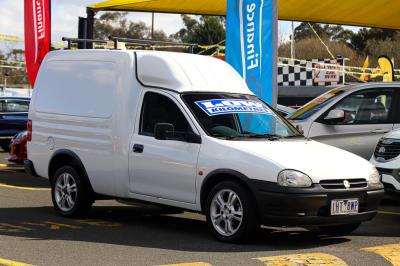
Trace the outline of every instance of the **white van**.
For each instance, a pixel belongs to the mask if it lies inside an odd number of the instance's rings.
[[[197,55],[149,51],[81,50],[51,52],[44,60],[36,82],[29,113],[29,134],[27,170],[33,174],[49,178],[52,188],[52,196],[55,209],[61,216],[76,216],[86,213],[96,199],[105,196],[120,199],[146,202],[204,213],[211,230],[219,240],[233,242],[249,238],[261,225],[298,226],[317,225],[327,234],[347,234],[356,229],[361,222],[369,220],[375,216],[383,191],[378,172],[368,161],[345,151],[306,139],[288,122],[255,96],[235,70],[221,60]]]

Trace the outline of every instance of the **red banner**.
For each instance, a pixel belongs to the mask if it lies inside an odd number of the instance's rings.
[[[50,49],[51,33],[50,0],[25,0],[24,4],[25,24],[25,51],[26,65],[28,76],[30,83],[33,87],[42,61],[47,53]]]

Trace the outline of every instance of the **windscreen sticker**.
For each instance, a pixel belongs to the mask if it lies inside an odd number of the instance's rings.
[[[200,108],[210,116],[225,114],[241,113],[245,113],[266,114],[273,115],[272,111],[266,106],[262,103],[250,100],[238,99],[214,99],[210,100],[199,101],[195,102]]]

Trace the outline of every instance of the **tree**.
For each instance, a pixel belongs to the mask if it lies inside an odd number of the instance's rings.
[[[349,43],[354,33],[350,30],[345,30],[342,26],[338,25],[332,25],[326,24],[314,23],[302,22],[295,30],[295,40],[297,41],[316,37],[314,30],[318,35],[318,36],[324,39],[331,41],[337,41]]]
[[[384,40],[374,39],[370,39],[366,41],[365,49],[364,50],[366,54],[370,55],[371,60],[376,61],[379,56],[384,55],[394,59],[394,63],[398,65],[400,61],[400,33],[396,33],[392,38],[388,38]]]
[[[25,55],[24,50],[20,49],[11,49],[10,51],[0,55],[0,60],[2,60],[1,65],[5,66],[9,66],[10,68],[6,67],[0,67],[0,83],[3,84],[6,77],[7,79],[7,84],[12,85],[29,84],[25,68],[24,69],[24,64],[18,63],[25,60]],[[11,68],[12,66],[17,67],[23,67],[21,68]]]
[[[309,60],[319,58],[332,58],[328,52],[323,44],[315,37],[312,38],[302,39],[295,43],[296,58],[301,59],[305,59]],[[357,52],[344,42],[332,41],[327,40],[326,43],[330,50],[334,56],[340,55],[351,60],[351,65],[362,65],[362,63],[365,58],[364,56],[360,56]],[[290,57],[290,43],[285,43],[279,47],[278,52],[279,57]]]
[[[186,15],[181,15],[184,27],[176,33],[170,36],[172,38],[178,41],[189,43],[196,43],[202,45],[208,45],[215,44],[219,43],[225,39],[226,32],[225,31],[225,17],[208,16],[204,16],[194,17]]]
[[[100,16],[100,18],[96,19],[94,25],[94,38],[99,39],[103,39],[107,40],[109,36],[113,36],[125,38],[140,39],[152,39],[151,28],[141,21],[139,22],[130,22],[126,17],[128,12],[106,12]],[[164,31],[160,30],[154,30],[154,40],[164,41],[168,39]]]
[[[382,29],[370,28],[372,29],[362,28],[364,29],[360,29],[357,33],[352,36],[351,41],[352,46],[358,51],[361,52],[365,52],[365,48],[367,47],[367,42],[373,40],[379,41],[389,40],[393,40],[393,39],[398,31],[394,30],[386,29]]]

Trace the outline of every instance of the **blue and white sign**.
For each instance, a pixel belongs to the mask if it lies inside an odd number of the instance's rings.
[[[262,100],[270,104],[275,104],[277,87],[276,82],[276,43],[277,21],[276,0],[227,0],[226,61],[233,66],[246,81],[250,89]]]
[[[265,105],[259,102],[249,100],[237,99],[214,99],[210,100],[199,101],[195,102],[200,108],[210,116],[225,114],[245,113],[262,114],[267,114],[271,115],[273,114],[269,108]]]

